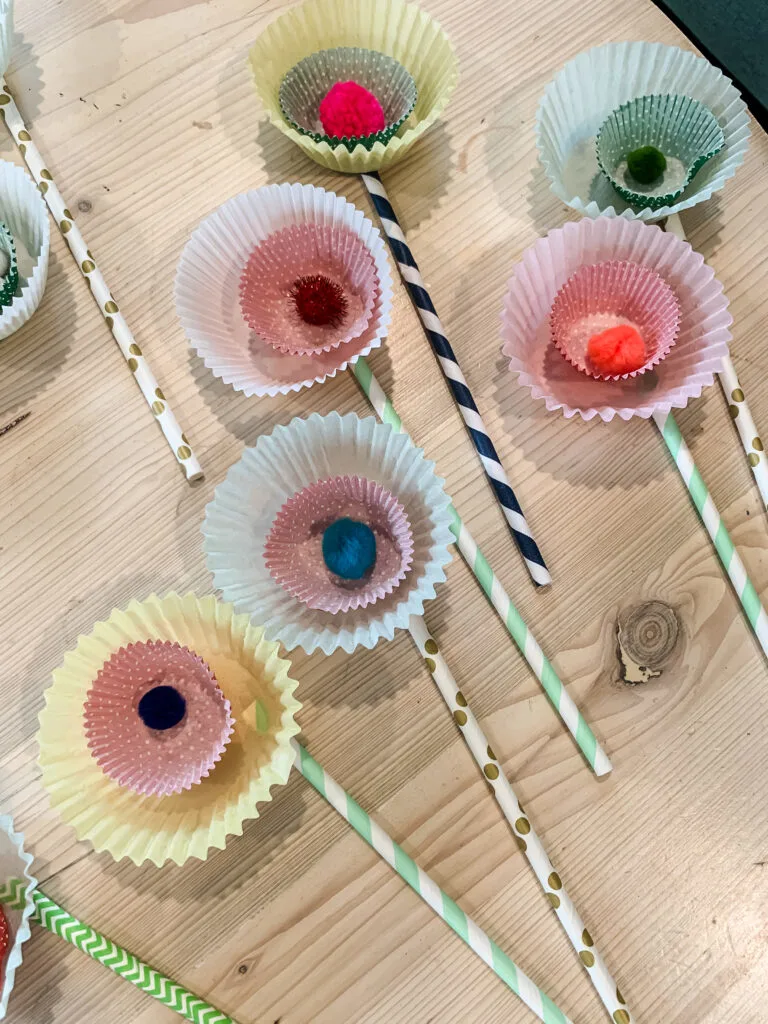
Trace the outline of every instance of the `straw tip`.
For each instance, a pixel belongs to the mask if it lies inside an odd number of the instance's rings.
[[[597,749],[594,763],[592,767],[596,776],[601,777],[610,773],[613,769],[612,764],[608,757],[602,749],[599,746]]]

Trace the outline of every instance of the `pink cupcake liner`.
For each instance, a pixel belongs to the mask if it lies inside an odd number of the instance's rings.
[[[714,382],[714,375],[722,369],[731,339],[728,301],[713,271],[688,243],[656,226],[620,218],[601,217],[572,222],[552,231],[526,250],[508,283],[502,314],[502,351],[521,385],[529,388],[534,398],[543,399],[548,410],[562,410],[566,418],[577,414],[587,421],[597,416],[607,422],[617,416],[626,420],[636,415],[643,418],[684,406]],[[601,380],[585,375],[563,358],[551,340],[550,311],[560,289],[583,266],[609,261],[625,261],[641,265],[661,277],[670,287],[678,303],[680,318],[677,339],[663,360],[649,372],[618,380]]]
[[[601,263],[584,265],[571,276],[557,293],[550,312],[550,326],[554,344],[565,358],[579,371],[600,380],[622,380],[642,374],[656,365],[666,356],[675,342],[680,320],[679,302],[671,288],[655,271],[636,263],[627,261],[607,261]],[[648,358],[643,365],[632,371],[621,374],[602,374],[591,364],[587,351],[589,340],[594,334],[625,323],[638,330],[643,339]]]
[[[404,508],[391,493],[379,484],[360,476],[340,476],[313,483],[292,496],[280,509],[266,538],[264,553],[266,566],[275,581],[309,608],[318,609],[334,614],[365,607],[390,594],[405,577],[412,563],[414,548],[411,528]],[[370,576],[359,580],[342,579],[329,571],[323,559],[322,544],[324,529],[342,516],[365,522],[376,537],[376,560]]]
[[[145,795],[167,795],[189,789],[208,775],[222,754],[234,728],[230,706],[206,663],[195,653],[177,643],[150,641],[131,644],[116,651],[102,667],[88,693],[84,707],[84,723],[88,746],[102,770],[119,784]],[[169,729],[149,729],[138,713],[139,702],[146,693],[160,685],[174,687],[186,701],[184,718]]]
[[[240,283],[240,302],[243,315],[250,328],[277,350],[296,355],[311,355],[332,350],[361,336],[370,322],[379,287],[375,264],[369,250],[355,232],[335,225],[312,223],[292,225],[271,234],[254,248],[243,271]],[[340,286],[347,306],[343,321],[337,325],[314,325],[301,320],[290,293],[299,277],[322,275]]]

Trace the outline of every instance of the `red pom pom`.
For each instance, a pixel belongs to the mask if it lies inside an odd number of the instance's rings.
[[[11,944],[10,930],[6,916],[3,908],[0,904],[0,985],[2,982],[4,971],[4,961]]]
[[[384,129],[386,125],[385,116],[381,105],[375,95],[354,81],[336,82],[321,102],[319,108],[319,115],[325,134],[333,138],[360,137],[371,135]]]
[[[342,324],[347,312],[348,304],[342,286],[324,275],[316,274],[299,277],[294,283],[290,294],[298,314],[303,321],[312,325],[337,327]]]
[[[629,373],[640,368],[647,360],[645,345],[641,334],[632,326],[625,324],[612,327],[592,336],[589,340],[587,348],[587,355],[594,369],[601,374],[611,376]]]

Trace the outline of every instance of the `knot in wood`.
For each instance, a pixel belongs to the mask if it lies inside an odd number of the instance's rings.
[[[670,656],[678,641],[680,629],[677,615],[671,607],[659,601],[650,601],[625,610],[619,616],[617,625],[619,646],[625,668],[625,682],[643,682],[660,674],[658,670]]]

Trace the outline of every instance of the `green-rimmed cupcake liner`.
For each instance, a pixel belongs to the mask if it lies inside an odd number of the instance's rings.
[[[379,141],[385,146],[407,120],[416,105],[417,91],[414,79],[402,64],[384,53],[359,47],[338,47],[315,52],[294,65],[282,79],[279,92],[280,107],[285,120],[300,133],[310,137],[316,142],[325,142],[332,146],[342,145],[351,152],[359,144],[369,151]],[[374,94],[383,108],[386,124],[383,130],[366,136],[356,137],[331,137],[323,132],[319,117],[320,103],[335,83],[353,80]]]
[[[636,207],[656,209],[670,205],[685,189],[702,166],[724,148],[723,130],[712,112],[700,102],[682,94],[643,95],[629,101],[613,111],[600,127],[596,140],[598,164],[615,189],[627,202]],[[659,182],[644,188],[627,173],[626,158],[631,151],[646,146],[654,146],[667,158],[667,166]]]
[[[9,258],[9,267],[4,276],[0,278],[0,307],[10,306],[18,288],[19,278],[15,244],[12,236],[6,225],[0,221],[0,248]]]

